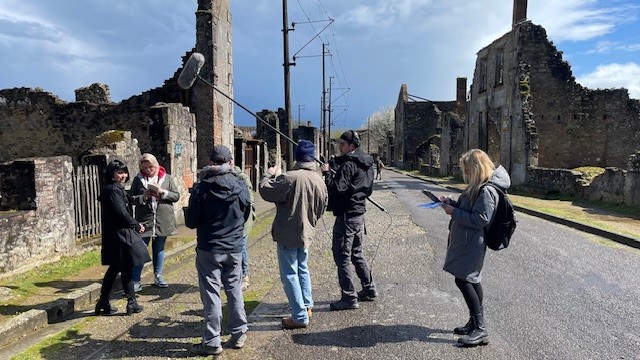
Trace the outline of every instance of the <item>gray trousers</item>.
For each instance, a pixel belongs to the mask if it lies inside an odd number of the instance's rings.
[[[336,217],[335,223],[333,229],[333,241],[332,248],[334,260],[336,264],[338,272],[338,278],[341,290],[341,299],[351,303],[357,302],[357,293],[354,284],[356,274],[359,279],[363,290],[372,291],[376,289],[372,276],[371,271],[362,251],[362,247],[364,222],[364,215],[350,216],[344,215]],[[355,270],[355,275],[352,267],[352,263]]]
[[[197,249],[196,260],[196,266],[198,274],[200,296],[204,307],[204,320],[203,343],[207,346],[216,347],[221,345],[221,332],[222,306],[220,296],[221,285],[224,285],[229,313],[228,327],[235,340],[248,330],[247,321],[241,287],[242,274],[241,261],[242,257],[241,253],[218,254]]]

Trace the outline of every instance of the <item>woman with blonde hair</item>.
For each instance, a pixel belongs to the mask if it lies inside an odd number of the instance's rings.
[[[160,166],[155,156],[146,152],[141,158],[139,163],[140,171],[134,179],[130,192],[132,202],[135,206],[135,219],[145,226],[146,230],[141,236],[147,245],[152,241],[152,253],[154,272],[154,285],[163,288],[169,287],[163,276],[164,253],[165,243],[168,236],[177,234],[177,229],[173,204],[181,198],[177,187],[170,174],[167,173],[164,167]],[[140,283],[142,266],[134,268],[133,273],[134,290],[138,293],[142,288]]]
[[[457,201],[441,196],[442,205],[446,213],[451,216],[448,243],[444,266],[444,270],[454,275],[456,285],[460,290],[468,307],[470,316],[466,325],[454,329],[454,334],[463,335],[457,341],[467,346],[485,345],[489,342],[484,320],[483,305],[483,290],[481,284],[483,263],[486,251],[484,230],[491,222],[500,197],[494,186],[506,191],[511,183],[508,173],[502,166],[495,168],[494,164],[486,153],[479,149],[472,149],[462,155],[459,162],[464,181],[467,185]]]

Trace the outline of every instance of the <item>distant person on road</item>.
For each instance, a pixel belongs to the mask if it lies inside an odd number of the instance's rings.
[[[295,154],[296,163],[291,170],[275,178],[276,171],[275,167],[268,168],[260,184],[259,191],[264,200],[275,203],[277,211],[275,219],[272,225],[272,235],[277,244],[277,252],[281,279],[291,310],[291,316],[282,318],[281,323],[285,329],[306,328],[311,318],[313,305],[311,279],[308,266],[308,248],[313,238],[316,224],[324,213],[327,202],[327,188],[320,174],[316,172],[315,155],[315,146],[311,141],[301,140],[296,147]]]
[[[247,248],[248,238],[254,224],[256,215],[255,214],[255,204],[253,188],[250,178],[240,167],[234,165],[234,173],[239,179],[243,181],[248,190],[250,196],[251,214],[244,224],[243,235],[242,264],[242,281],[241,288],[243,291],[249,288],[249,275],[248,252]]]
[[[173,204],[181,198],[177,187],[170,174],[167,173],[164,167],[160,166],[155,156],[146,152],[141,158],[139,164],[140,171],[134,179],[130,191],[132,202],[135,207],[135,218],[145,226],[145,232],[141,235],[146,245],[152,242],[152,253],[154,273],[154,285],[163,288],[169,287],[163,276],[163,268],[165,256],[165,245],[167,237],[177,233],[177,229]],[[133,269],[134,292],[139,292],[142,288],[140,283],[142,266]]]
[[[491,186],[483,186],[489,182],[505,190],[509,188],[511,183],[510,178],[506,170],[501,165],[496,169],[488,155],[480,149],[472,149],[462,155],[459,162],[465,183],[468,184],[457,201],[441,196],[442,205],[446,213],[451,216],[448,243],[444,266],[444,270],[454,275],[456,284],[463,296],[468,307],[470,316],[466,325],[454,329],[454,334],[463,335],[457,341],[464,345],[471,346],[489,343],[483,313],[483,289],[481,284],[483,263],[486,251],[484,228],[490,224],[499,199],[497,191]]]
[[[338,167],[334,174],[330,169],[329,164],[323,164],[321,168],[329,191],[329,204],[328,209],[333,211],[336,217],[333,229],[333,241],[332,248],[334,260],[337,266],[341,295],[340,300],[330,304],[330,310],[350,310],[359,308],[358,301],[373,301],[378,295],[370,268],[363,254],[364,216],[366,210],[365,203],[367,198],[372,192],[374,177],[372,166],[374,161],[372,157],[360,148],[360,139],[356,131],[350,130],[343,133],[338,140],[341,155],[335,158],[335,163]],[[361,291],[356,293],[355,282],[355,275],[359,278],[362,287]],[[355,274],[352,267],[352,263],[355,268]]]
[[[242,273],[241,269],[244,224],[251,214],[250,197],[246,186],[233,172],[232,156],[229,148],[223,145],[216,145],[210,153],[210,165],[203,168],[200,173],[199,180],[191,193],[188,206],[185,210],[185,225],[189,228],[197,230],[196,265],[198,276],[200,294],[204,309],[204,329],[201,343],[193,345],[190,350],[195,355],[218,355],[222,353],[221,336],[222,306],[220,292],[223,286],[227,297],[228,323],[232,338],[224,346],[238,349],[244,347],[248,326],[241,287]]]
[[[146,262],[151,260],[146,247],[139,234],[145,231],[145,226],[131,216],[132,210],[123,185],[129,180],[129,169],[121,160],[112,160],[107,166],[105,171],[104,186],[99,197],[102,213],[102,236],[101,259],[103,265],[109,265],[103,279],[100,296],[95,308],[95,314],[112,315],[118,310],[111,306],[109,300],[112,288],[118,274],[120,273],[123,290],[128,300],[126,310],[128,315],[143,311],[143,307],[137,303],[136,296],[133,288],[132,273],[134,266],[141,266]]]
[[[380,157],[377,153],[374,159],[376,172],[375,180],[381,180],[381,174],[382,170],[385,166]]]

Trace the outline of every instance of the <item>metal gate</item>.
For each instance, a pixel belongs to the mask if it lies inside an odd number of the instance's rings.
[[[101,234],[101,210],[98,198],[100,190],[99,175],[99,169],[97,165],[85,165],[76,167],[73,173],[74,204],[75,226],[75,235],[77,240],[93,237]]]

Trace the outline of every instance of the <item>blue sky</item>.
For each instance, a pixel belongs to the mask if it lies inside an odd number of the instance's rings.
[[[297,54],[296,65],[291,68],[292,119],[319,125],[322,88],[322,42],[326,43],[331,55],[326,57],[327,85],[331,76],[334,128],[358,128],[373,113],[384,107],[395,105],[401,84],[406,83],[410,94],[433,100],[454,100],[456,77],[467,77],[470,86],[477,51],[511,29],[513,0],[288,0],[289,24],[296,22],[295,31],[290,32],[290,56]],[[109,85],[114,102],[162,85],[181,64],[181,56],[195,45],[195,0],[1,0],[0,9],[0,89],[16,87],[39,87],[67,101],[74,101],[74,89],[99,82]],[[572,65],[573,74],[581,84],[590,88],[628,88],[632,98],[640,99],[640,0],[529,0],[528,19],[546,28],[549,37]],[[253,111],[283,107],[282,2],[273,0],[232,0],[233,32],[234,90],[236,100]],[[236,108],[236,124],[245,125],[255,122],[243,110]],[[314,39],[327,22],[330,17],[334,22]]]

